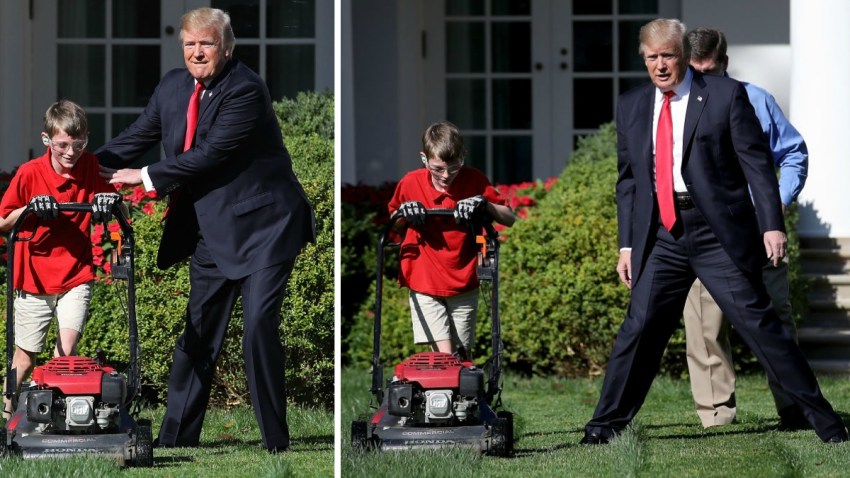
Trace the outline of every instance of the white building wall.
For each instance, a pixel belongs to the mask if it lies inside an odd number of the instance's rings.
[[[28,109],[28,100],[31,93],[30,64],[32,56],[28,54],[30,47],[28,40],[29,23],[27,1],[1,1],[0,6],[0,32],[2,36],[0,43],[0,143],[2,150],[0,157],[0,171],[9,172],[16,167],[31,158],[30,147],[31,141],[27,137],[28,125],[34,120]]]
[[[850,3],[845,0],[791,0],[791,42],[793,65],[791,72],[791,119],[806,139],[810,154],[809,177],[798,202],[803,206],[798,231],[800,235],[814,237],[850,237],[850,185],[850,155],[847,139],[850,128],[850,97],[845,93],[850,72],[850,64],[839,55],[850,45],[850,29],[847,24],[850,19]]]

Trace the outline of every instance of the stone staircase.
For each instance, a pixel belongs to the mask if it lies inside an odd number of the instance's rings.
[[[850,238],[801,238],[801,267],[803,275],[812,279],[809,294],[809,311],[798,329],[799,342],[812,367],[818,373],[850,374]]]

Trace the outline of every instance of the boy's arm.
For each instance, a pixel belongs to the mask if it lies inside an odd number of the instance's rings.
[[[487,204],[487,213],[498,223],[509,227],[513,225],[516,219],[516,217],[512,210],[507,206],[495,204],[488,201]]]
[[[4,232],[9,231],[18,219],[27,206],[23,206],[10,212],[8,216],[4,218],[0,218],[0,231]]]

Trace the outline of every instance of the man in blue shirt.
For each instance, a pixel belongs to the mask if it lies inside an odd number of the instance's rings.
[[[692,390],[698,414],[705,428],[733,423],[736,415],[735,390],[735,375],[729,338],[729,322],[698,279],[690,290],[683,313],[686,333],[687,357]],[[797,197],[804,185],[807,176],[808,152],[803,138],[787,119],[771,94],[755,85],[743,83],[770,146],[775,165],[780,169],[779,189],[783,212]],[[705,74],[729,76],[726,72],[728,66],[727,45],[724,34],[720,31],[706,28],[697,28],[686,35],[691,47],[690,63],[693,68]],[[764,266],[763,279],[774,306],[787,332],[796,339],[796,333],[790,306],[787,262],[780,262],[776,268],[771,261]],[[809,428],[808,423],[802,413],[776,382],[768,380],[780,418],[780,429]]]

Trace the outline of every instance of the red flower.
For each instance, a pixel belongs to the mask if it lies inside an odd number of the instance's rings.
[[[120,230],[120,226],[117,222],[113,221],[108,226],[108,230],[111,232],[119,232]]]
[[[155,212],[154,208],[154,204],[152,202],[148,202],[142,207],[141,211],[145,214],[149,216],[153,215]]]

